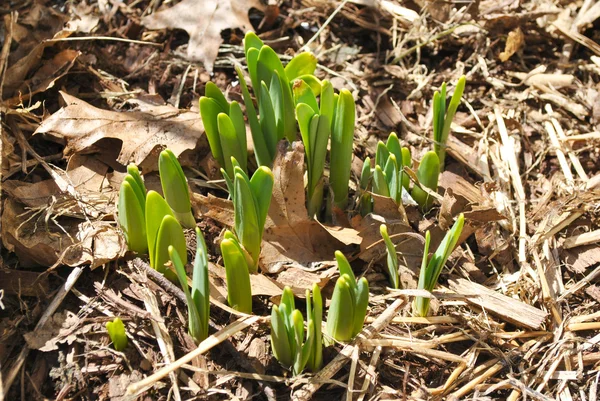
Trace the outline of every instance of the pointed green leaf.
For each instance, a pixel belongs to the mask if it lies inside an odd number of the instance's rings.
[[[359,187],[364,191],[368,190],[368,185],[370,181],[371,177],[371,171],[370,158],[366,157],[363,163],[361,174]]]
[[[285,67],[285,73],[288,80],[292,81],[296,78],[302,75],[313,75],[317,65],[317,59],[312,53],[308,52],[303,52],[294,56],[290,61]]]
[[[331,137],[330,172],[330,185],[334,194],[334,202],[336,206],[343,209],[347,203],[353,146],[355,119],[356,114],[354,100],[351,93],[343,88],[340,92]]]
[[[451,128],[451,124],[457,109],[460,104],[461,98],[464,91],[465,86],[466,82],[466,77],[463,75],[458,81],[451,99],[444,119],[443,128],[441,128],[441,132],[440,141],[442,144],[439,154],[441,170],[443,170],[445,159],[445,150],[444,146],[446,145]]]
[[[383,223],[380,227],[380,232],[386,246],[387,254],[387,260],[388,273],[390,281],[392,288],[397,289],[399,288],[398,263],[398,258],[396,253],[396,249],[388,234],[387,226]]]
[[[409,168],[413,167],[412,166],[412,161],[411,156],[410,149],[406,147],[401,148],[402,156],[402,167],[406,166]],[[402,172],[400,178],[403,187],[408,191],[410,183],[410,178],[407,173]]]
[[[239,161],[241,169],[247,172],[247,148],[246,127],[242,110],[238,102],[232,101],[230,105],[229,116],[232,122],[235,129],[238,145],[242,152],[240,157],[235,159]]]
[[[309,330],[310,328],[310,324],[313,323],[314,331],[313,344],[311,354],[312,355],[309,361],[309,368],[313,373],[319,371],[322,365],[322,323],[323,303],[321,293],[319,286],[315,283],[312,289],[312,309],[307,305],[307,316],[309,313],[311,317],[309,321]],[[307,297],[307,301],[311,298]],[[310,309],[312,313],[308,311]]]
[[[272,101],[270,97],[269,91],[265,82],[261,82],[259,102],[260,123],[267,148],[272,160],[274,157],[278,140],[278,134],[275,116]]]
[[[238,138],[236,129],[230,117],[224,113],[220,113],[218,116],[218,127],[223,149],[223,154],[225,162],[225,170],[229,176],[233,175],[233,167],[231,163],[231,158],[233,157],[237,160],[247,160],[246,148],[242,148]]]
[[[241,174],[236,173],[234,181],[234,192],[233,197],[235,220],[235,233],[238,237],[241,244],[252,257],[255,262],[255,266],[249,266],[254,273],[260,252],[261,238],[261,234],[259,230],[258,212],[257,205],[248,181]]]
[[[126,348],[128,341],[124,325],[121,319],[116,316],[113,321],[106,323],[106,328],[114,348],[117,351],[122,351]]]
[[[386,143],[386,147],[387,149],[390,153],[395,155],[398,162],[399,167],[400,166],[402,162],[402,158],[401,147],[400,142],[396,133],[392,132],[389,136]]]
[[[196,226],[196,252],[194,260],[191,293],[192,297],[200,318],[201,330],[199,334],[200,341],[203,341],[208,335],[208,327],[210,312],[210,297],[208,271],[208,253],[205,241],[200,229]]]
[[[271,100],[274,113],[277,130],[277,141],[283,139],[284,135],[284,119],[285,113],[282,88],[278,75],[274,73],[271,78],[270,86],[268,85],[269,89],[269,93]]]
[[[247,114],[252,136],[256,160],[258,165],[271,166],[273,161],[273,157],[270,153],[263,135],[262,129],[257,116],[256,110],[248,89],[242,70],[238,67],[235,68],[239,78]]]
[[[437,155],[434,151],[429,151],[424,156],[416,173],[419,184],[428,188],[435,192],[437,188],[440,169],[439,159]],[[417,186],[416,185],[413,189],[411,194],[414,200],[420,205],[423,210],[429,210],[429,209],[433,203],[434,199],[427,194],[427,193]]]
[[[428,285],[427,281],[428,279],[428,271],[427,271],[429,256],[430,236],[430,232],[426,230],[424,248],[422,262],[419,277],[418,285],[417,289],[427,289]],[[420,296],[415,298],[414,305],[414,309],[417,314],[422,317],[426,317],[428,313],[430,300],[429,298],[421,297]]]
[[[177,251],[173,246],[169,246],[168,249],[169,256],[178,278],[180,285],[183,289],[186,298],[188,309],[188,320],[189,324],[188,331],[196,343],[200,342],[205,338],[202,338],[202,324],[199,312],[192,296],[189,290],[188,282],[185,267]]]
[[[168,252],[169,246],[173,246],[181,257],[184,267],[187,263],[187,249],[185,236],[182,228],[178,221],[172,215],[166,215],[161,222],[156,241],[155,262],[154,268],[165,275],[169,280],[176,281],[178,276],[171,270],[166,268],[165,265],[170,259],[169,250]]]
[[[354,322],[354,308],[352,306],[354,302],[349,282],[351,279],[347,274],[337,279],[327,317],[326,331],[327,335],[339,341],[348,341],[352,339],[352,334]]]
[[[280,76],[276,70],[275,74],[278,78],[282,90],[283,106],[283,126],[284,136],[290,143],[296,140],[297,130],[296,126],[294,102],[291,86],[287,81],[286,76]]]
[[[265,45],[260,49],[259,53],[257,65],[257,74],[259,82],[263,82],[267,85],[270,85],[272,76],[276,70],[282,78],[286,76],[283,66],[278,56],[275,52],[270,46]],[[261,95],[262,98],[262,92]]]
[[[314,352],[313,348],[315,344],[314,341],[314,324],[312,321],[307,323],[307,338],[301,349],[299,357],[294,366],[294,374],[296,375],[302,373]]]
[[[330,132],[330,124],[328,118],[325,116],[319,116],[317,120],[318,124],[312,143],[314,148],[312,156],[311,167],[312,171],[311,176],[311,187],[315,189],[323,176],[327,150],[327,144],[329,140]],[[313,120],[318,117],[316,115]]]
[[[136,196],[138,200],[142,207],[142,212],[145,213],[145,204],[146,194],[147,190],[141,176],[138,167],[132,163],[127,166],[127,171],[129,176],[133,179],[136,184],[133,189],[135,190]]]
[[[375,164],[380,166],[384,168],[386,164],[389,157],[389,151],[386,146],[382,141],[379,141],[377,147],[375,160]]]
[[[301,80],[310,87],[315,96],[319,96],[321,92],[322,88],[322,81],[321,81],[315,76],[311,74],[309,75],[302,75],[297,78],[297,80]]]
[[[396,203],[400,204],[401,200],[401,191],[400,180],[398,174],[398,166],[395,154],[390,154],[390,155],[386,164],[385,175],[386,180],[388,185],[390,196]]]
[[[172,210],[162,196],[151,189],[146,196],[146,213],[145,217],[146,227],[146,232],[151,266],[156,269],[155,259],[156,255],[156,243],[160,226],[165,216],[169,215],[174,217]]]
[[[362,329],[363,327],[368,305],[369,293],[369,288],[367,279],[363,276],[358,282],[357,286],[356,295],[356,302],[354,316],[354,322],[352,334],[352,337],[356,336]]]
[[[321,117],[326,117],[330,125],[331,125],[333,121],[334,111],[334,91],[333,86],[329,80],[323,80],[321,85],[320,104],[320,109],[319,113]]]
[[[147,250],[145,219],[139,199],[134,188],[136,184],[134,178],[128,176],[133,183],[133,186],[129,180],[124,180],[120,188],[118,207],[118,217],[120,226],[125,236],[129,249],[135,252],[144,254]]]
[[[387,181],[385,174],[380,166],[376,165],[374,170],[372,188],[373,186],[373,193],[381,196],[385,196],[389,197],[390,193]]]
[[[176,157],[170,149],[164,149],[159,156],[159,172],[163,191],[165,199],[173,211],[176,218],[187,228],[193,228],[197,225],[191,211],[191,207],[190,196],[187,181],[180,164]]]
[[[223,111],[215,100],[205,97],[201,97],[199,102],[200,106],[200,113],[202,121],[212,154],[219,164],[220,166],[224,167],[224,161],[218,128],[217,119],[217,115]]]
[[[243,313],[252,314],[252,300],[250,280],[246,259],[239,244],[234,239],[226,238],[222,240],[220,247],[226,271],[226,277],[228,293],[228,302],[231,307]]]
[[[286,327],[281,311],[277,305],[273,305],[271,315],[271,344],[274,355],[279,362],[286,367],[291,367],[293,364],[293,359],[288,338]]]
[[[303,81],[298,79],[299,80],[294,81],[292,89],[293,89],[294,98],[296,105],[303,103],[309,105],[313,109],[314,113],[319,113],[319,106],[315,95],[313,91],[310,86]]]
[[[296,107],[296,116],[302,139],[305,148],[305,152],[307,157],[308,163],[310,165],[312,158],[313,149],[310,140],[310,125],[312,118],[315,114],[314,109],[308,105],[304,103],[299,103]]]
[[[219,107],[221,112],[227,112],[229,108],[229,103],[220,89],[217,85],[210,81],[206,83],[205,90],[205,96],[213,100],[217,103]]]
[[[355,277],[352,269],[347,259],[344,254],[340,251],[336,251],[335,256],[338,267],[340,274],[340,276],[347,275],[351,278],[352,281],[355,281]]]
[[[251,84],[257,98],[259,97],[260,87],[260,82],[258,74],[258,60],[260,51],[256,48],[251,48],[247,51],[246,56],[247,66],[251,81]]]
[[[250,48],[255,48],[259,50],[263,47],[264,43],[263,42],[254,32],[250,31],[248,31],[245,35],[243,42],[244,46],[244,49],[246,56]]]
[[[259,235],[260,239],[262,237],[265,223],[271,201],[274,182],[274,177],[272,171],[267,167],[261,166],[254,173],[250,181],[250,186],[255,199],[256,199]]]

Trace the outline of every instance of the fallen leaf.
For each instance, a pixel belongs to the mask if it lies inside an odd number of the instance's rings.
[[[22,82],[12,98],[6,100],[4,104],[8,106],[16,106],[29,99],[36,94],[44,92],[54,86],[56,81],[68,73],[81,53],[75,50],[67,49],[57,54],[50,60],[45,61],[42,66],[35,73],[32,77]]]
[[[518,27],[512,31],[508,35],[507,40],[505,46],[505,50],[499,54],[499,58],[502,62],[506,62],[510,57],[522,48],[525,42],[525,37],[520,27]]]
[[[277,282],[283,286],[287,286],[291,288],[294,294],[296,294],[301,297],[304,297],[306,290],[312,290],[313,285],[316,283],[322,288],[326,285],[329,280],[337,271],[337,265],[332,260],[331,264],[334,269],[327,269],[319,274],[308,271],[305,269],[294,267],[289,268],[281,272],[277,277]]]
[[[146,105],[144,112],[116,112],[97,108],[62,91],[61,93],[66,105],[47,119],[39,126],[34,135],[45,134],[58,141],[67,143],[64,150],[65,156],[88,150],[101,140],[111,139],[122,141],[122,147],[116,161],[123,165],[133,162],[142,168],[145,173],[156,170],[158,155],[162,149],[168,147],[177,157],[185,151],[195,149],[204,131],[200,116],[196,113],[177,109],[171,106]]]
[[[58,262],[71,266],[77,266],[83,264],[89,264],[94,268],[124,255],[126,251],[126,244],[123,238],[112,223],[107,221],[89,221],[63,217],[59,219],[53,204],[28,210],[13,198],[8,198],[4,204],[2,216],[1,238],[8,251],[16,253],[21,265],[25,267],[34,266],[52,266]]]
[[[143,18],[141,24],[150,29],[181,29],[186,31],[190,37],[187,50],[188,61],[204,63],[207,72],[212,73],[214,62],[216,60],[219,48],[222,42],[221,31],[228,29],[240,29],[245,32],[253,29],[247,14],[251,7],[262,11],[264,7],[259,0],[184,0],[174,6],[157,12]]]
[[[81,326],[81,320],[77,315],[65,310],[65,311],[55,313],[42,327],[31,332],[25,334],[24,337],[29,347],[32,349],[48,352],[58,349],[58,343],[66,343],[71,344],[82,334],[90,331],[95,323]]]

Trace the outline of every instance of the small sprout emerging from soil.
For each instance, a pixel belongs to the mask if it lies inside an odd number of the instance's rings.
[[[106,328],[114,348],[117,351],[123,351],[127,347],[128,341],[126,334],[124,325],[121,319],[116,317],[112,322],[106,322]]]
[[[167,149],[161,152],[158,163],[162,189],[166,200],[177,220],[186,228],[194,228],[196,223],[191,210],[190,196],[187,181],[180,164],[176,157],[171,150]]]
[[[369,288],[367,279],[363,277],[357,282],[350,265],[346,258],[340,251],[336,251],[335,255],[340,275],[335,286],[328,314],[326,328],[326,334],[330,337],[338,341],[350,341],[362,330],[367,309],[369,296]]]
[[[451,124],[463,94],[466,82],[466,77],[462,76],[458,81],[451,99],[446,108],[446,82],[443,83],[440,90],[435,92],[433,98],[433,129],[434,149],[439,158],[440,170],[443,172],[445,160],[446,144],[451,128]]]
[[[168,248],[170,259],[175,269],[180,284],[184,291],[187,300],[189,324],[188,331],[197,344],[207,338],[208,334],[208,326],[210,305],[209,294],[208,267],[207,250],[205,242],[199,228],[196,228],[196,252],[193,269],[191,293],[188,284],[188,280],[185,268],[178,251],[172,246]]]
[[[322,363],[322,348],[320,327],[322,308],[322,302],[319,287],[315,285],[311,303],[310,291],[307,290],[307,313],[308,321],[305,335],[304,320],[301,312],[296,308],[293,293],[289,287],[284,288],[280,304],[272,306],[271,321],[271,343],[274,356],[287,368],[291,368],[293,375],[299,375],[308,363],[310,370],[317,371]]]
[[[120,226],[125,236],[129,249],[140,254],[146,253],[148,249],[146,234],[145,217],[146,189],[138,169],[134,164],[130,164],[127,168],[128,173],[121,184],[118,205],[118,218]]]
[[[463,229],[464,223],[464,215],[461,213],[452,227],[447,233],[434,254],[429,258],[430,233],[427,230],[426,235],[423,257],[418,285],[418,289],[423,289],[431,292],[437,283],[438,279],[443,268],[450,255],[456,246]],[[416,297],[413,306],[414,313],[421,317],[425,317],[429,314],[430,298],[420,297]]]

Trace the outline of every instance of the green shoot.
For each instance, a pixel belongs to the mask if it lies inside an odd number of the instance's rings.
[[[172,246],[168,247],[169,256],[174,267],[180,284],[184,291],[187,300],[189,324],[188,331],[196,343],[199,343],[208,337],[208,325],[210,304],[209,295],[208,267],[207,251],[205,241],[198,227],[196,229],[197,244],[193,270],[191,293],[188,284],[188,280],[185,268],[177,250]]]
[[[130,164],[127,168],[128,173],[125,177],[120,189],[118,204],[118,216],[119,224],[125,236],[128,246],[130,250],[141,254],[146,253],[148,249],[146,237],[145,216],[146,189],[138,169],[134,164]]]
[[[418,289],[426,290],[431,292],[437,283],[438,279],[443,268],[450,255],[456,246],[461,235],[464,224],[464,215],[460,214],[458,218],[452,227],[447,233],[437,249],[429,260],[429,254],[430,234],[427,230],[426,235],[423,257],[418,285]],[[413,306],[414,312],[419,316],[426,317],[429,312],[430,298],[420,297],[416,297]]]
[[[353,272],[346,258],[339,250],[335,254],[340,274],[335,286],[331,303],[329,309],[326,327],[326,332],[329,337],[339,341],[351,341],[362,329],[368,305],[369,291],[367,279],[363,277],[357,282]]]
[[[176,157],[171,150],[167,149],[161,152],[159,158],[159,171],[163,193],[168,204],[172,210],[174,215],[181,224],[187,228],[193,228],[197,225],[191,211],[191,207],[190,196],[187,181],[180,164]]]
[[[446,82],[443,83],[440,92],[436,91],[433,98],[433,129],[434,149],[438,156],[440,164],[440,171],[444,169],[446,146],[448,138],[451,128],[451,124],[457,109],[460,103],[461,98],[465,88],[466,80],[464,74],[458,81],[452,97],[446,108]]]
[[[127,347],[128,341],[124,325],[121,319],[116,316],[113,321],[106,323],[106,328],[114,348],[117,351],[123,351]]]
[[[386,246],[388,274],[390,281],[391,287],[395,289],[399,289],[399,268],[398,259],[396,254],[396,250],[395,246],[391,240],[386,225],[382,224],[380,227],[380,232]]]

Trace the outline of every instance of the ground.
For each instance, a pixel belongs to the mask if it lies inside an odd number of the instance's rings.
[[[600,326],[599,176],[600,64],[599,30],[600,4],[589,1],[510,0],[506,1],[362,1],[286,0],[282,2],[193,0],[163,2],[159,0],[89,1],[14,0],[1,5],[0,85],[2,194],[0,294],[0,400],[125,400],[128,387],[133,399],[407,399],[476,399],[597,400]],[[431,147],[432,96],[445,81],[451,93],[462,74],[468,83],[451,130],[445,171],[440,177],[437,202],[428,214],[379,199],[373,214],[362,217],[353,202],[321,226],[305,214],[301,144],[297,144],[274,167],[277,185],[272,200],[289,214],[272,221],[265,233],[260,274],[253,276],[254,316],[238,316],[227,307],[219,241],[233,215],[197,109],[207,81],[213,81],[233,100],[242,101],[234,64],[245,65],[242,41],[246,30],[253,30],[285,60],[307,49],[319,59],[316,75],[352,92],[357,110],[350,191],[354,197],[364,158],[373,157],[378,143],[394,131],[411,150],[415,165]],[[160,149],[171,148],[180,159],[191,187],[194,215],[208,243],[211,265],[211,342],[197,346],[187,333],[187,311],[182,291],[128,252],[115,218],[115,200],[129,162],[140,165],[148,189],[159,189],[156,161]],[[271,354],[268,317],[285,284],[295,289],[299,309],[304,311],[303,291],[317,281],[329,299],[337,276],[333,253],[338,248],[348,256],[355,273],[370,280],[370,298],[366,331],[353,343],[331,345],[324,350],[325,368],[319,373],[292,378]],[[463,235],[440,277],[429,318],[414,318],[411,307],[422,254],[422,236],[429,229],[435,245],[460,212],[467,218]],[[379,224],[387,223],[401,260],[401,290],[389,290]],[[116,315],[124,320],[130,343],[123,353],[113,350],[104,325]],[[194,233],[188,232],[189,250],[195,249]],[[134,388],[143,378],[150,378],[149,387]],[[153,375],[165,366],[172,369],[157,379]]]

